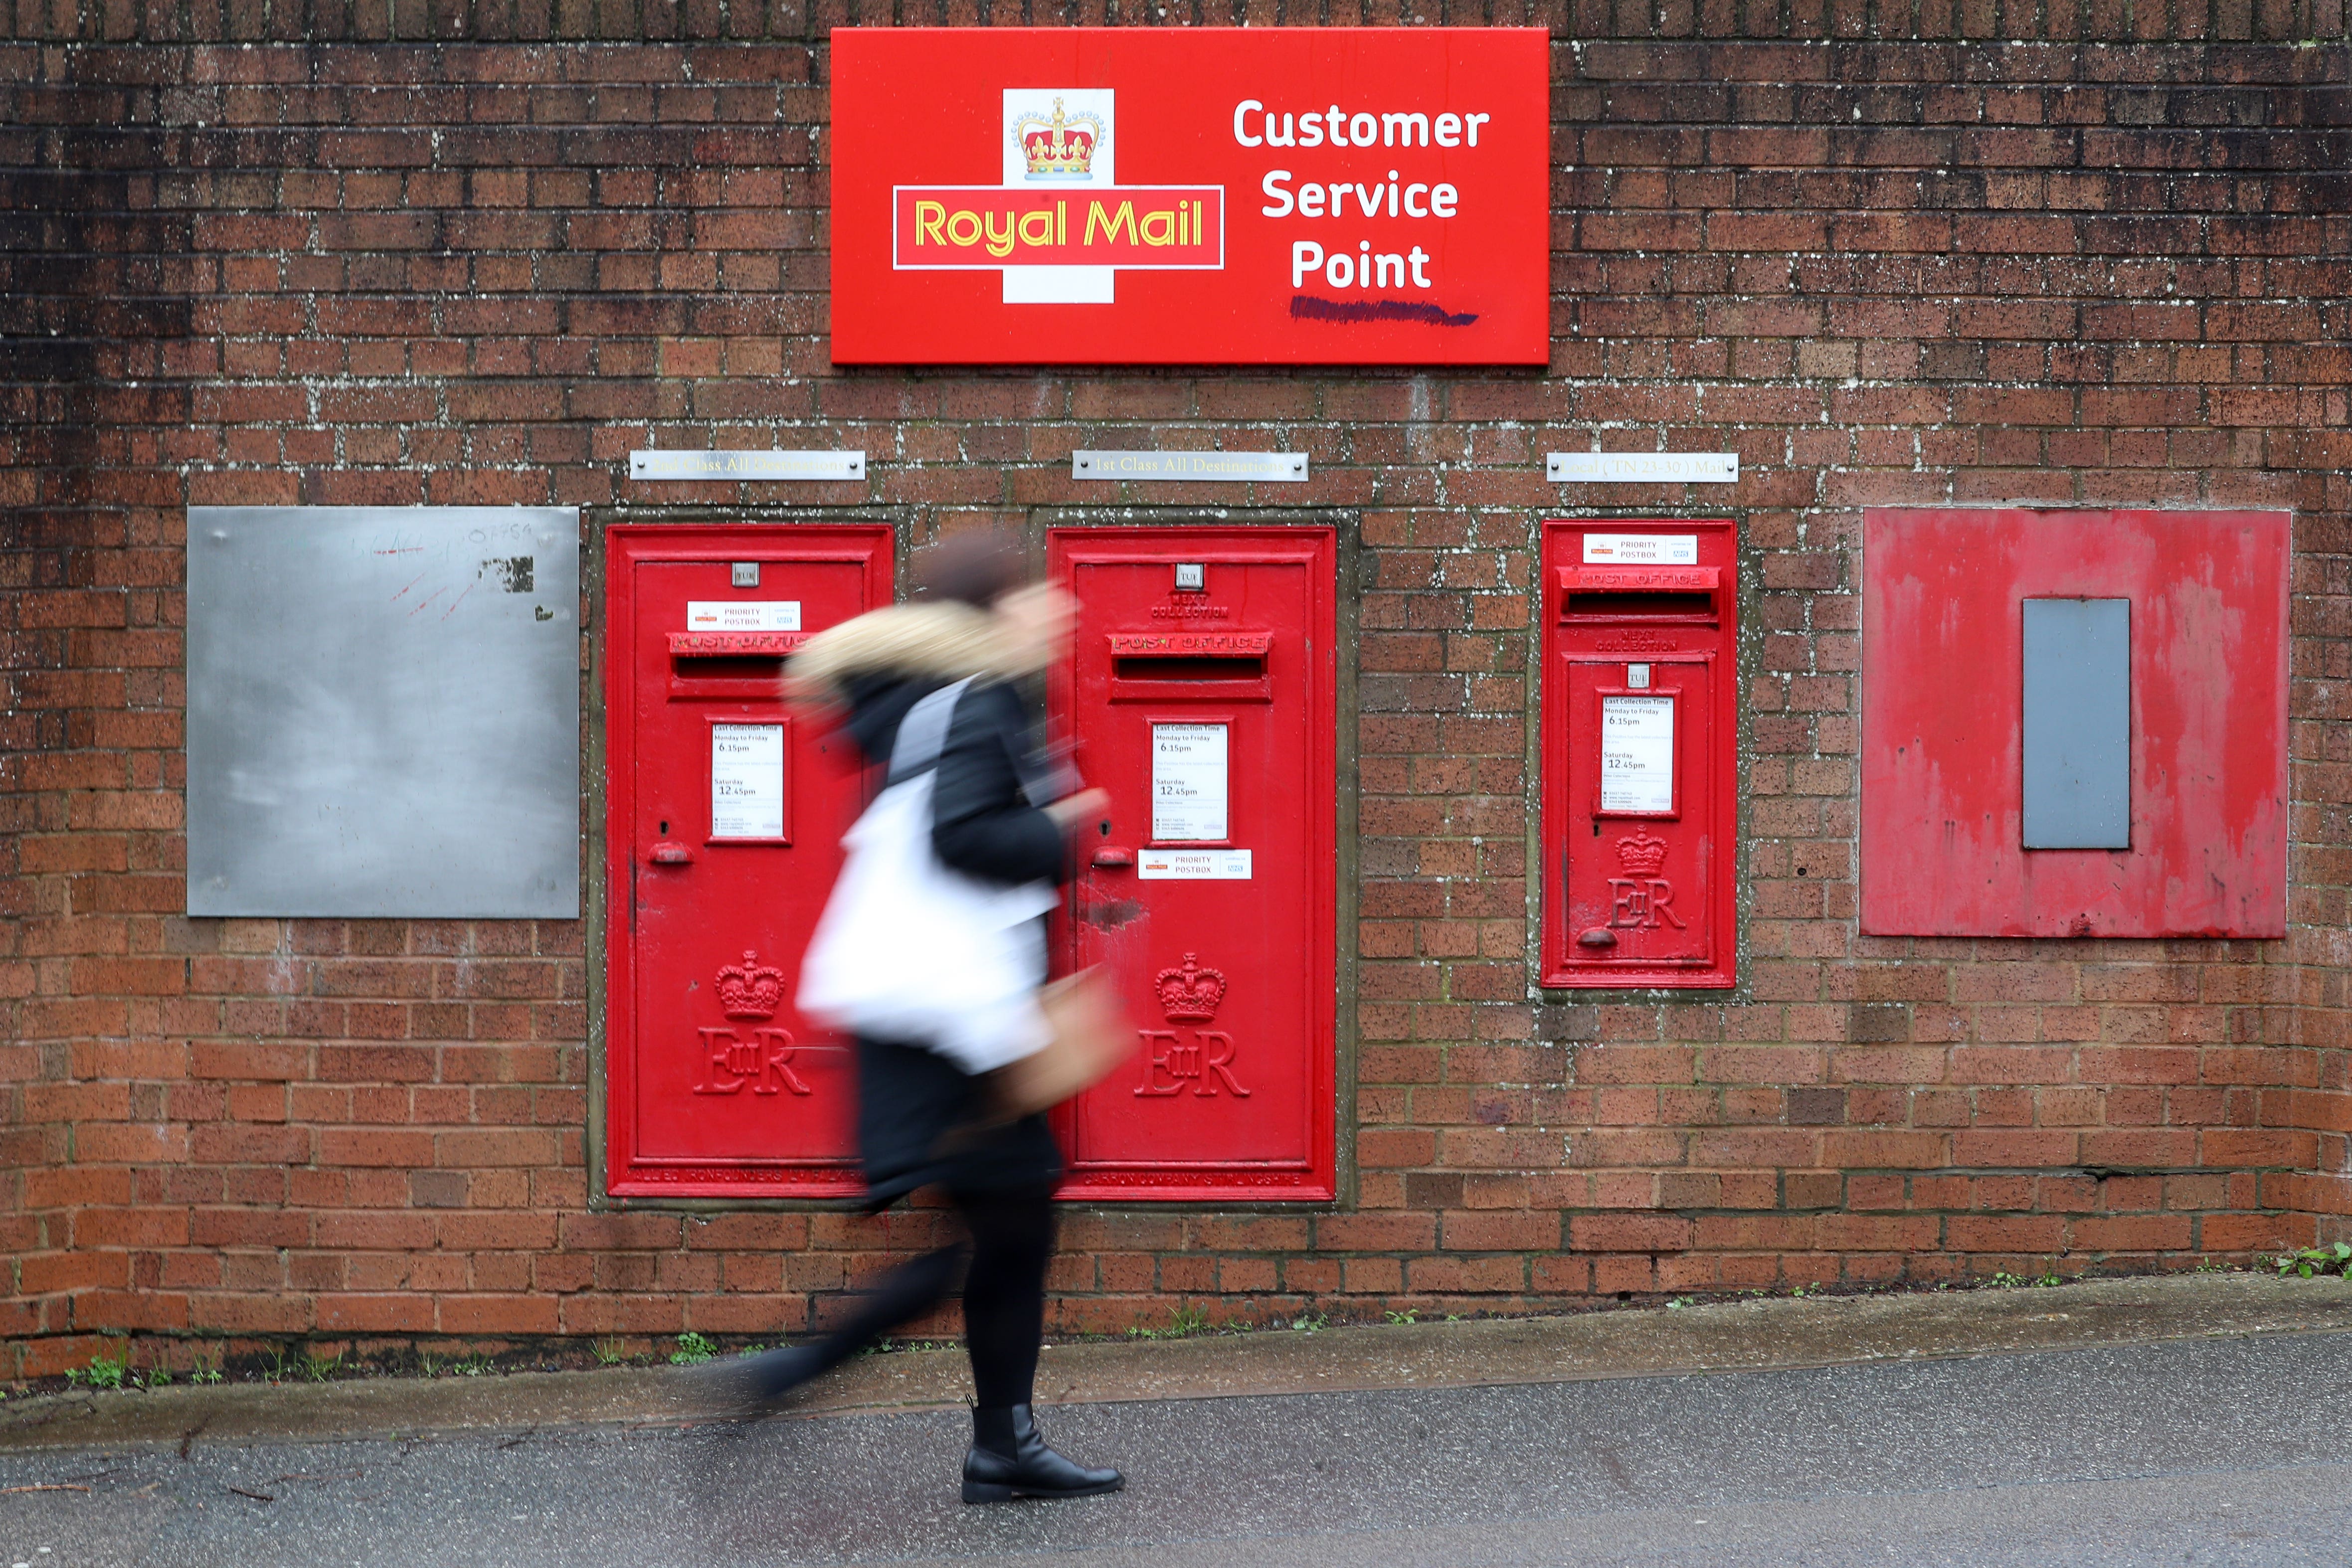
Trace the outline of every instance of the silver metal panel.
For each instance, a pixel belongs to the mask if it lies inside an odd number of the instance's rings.
[[[2130,601],[2124,599],[2027,599],[2023,602],[2022,847],[2029,849],[2127,849],[2130,845]]]
[[[1557,453],[1547,454],[1547,478],[1557,483],[1737,483],[1740,476],[1738,453]]]
[[[1310,478],[1309,459],[1307,454],[1269,451],[1079,451],[1073,452],[1073,478],[1111,481],[1191,481],[1305,483]]]
[[[190,507],[188,518],[188,913],[199,915],[482,917],[576,917],[580,911],[579,517],[573,507]]]
[[[838,480],[864,478],[866,455],[861,450],[643,450],[631,453],[631,476],[633,479],[655,481],[761,480]]]

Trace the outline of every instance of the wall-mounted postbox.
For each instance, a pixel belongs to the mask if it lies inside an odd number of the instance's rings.
[[[1060,1130],[1071,1168],[1065,1196],[1099,1199],[1329,1198],[1334,1193],[1336,798],[1335,537],[1329,529],[1271,528],[1055,529],[1048,539],[1052,570],[1083,605],[1072,658],[1052,685],[1058,727],[1076,739],[1078,771],[1113,796],[1110,816],[1084,834],[1057,942],[1065,965],[1108,965],[1139,1037],[1131,1063],[1065,1109]]]
[[[1542,711],[1544,986],[1728,988],[1735,980],[1738,624],[1737,538],[1730,520],[1576,520],[1544,524]]]
[[[782,663],[810,634],[890,601],[893,555],[890,530],[884,527],[723,528],[618,525],[607,529],[604,640],[606,786],[606,1191],[616,1196],[833,1196],[858,1191],[853,1152],[854,1069],[847,1042],[807,1026],[793,1011],[800,958],[839,868],[839,837],[860,808],[861,776],[847,739],[816,733],[783,706]]]

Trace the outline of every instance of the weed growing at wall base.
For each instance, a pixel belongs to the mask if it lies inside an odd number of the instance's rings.
[[[1168,1325],[1163,1328],[1152,1328],[1140,1325],[1130,1326],[1126,1332],[1129,1339],[1151,1340],[1186,1338],[1207,1333],[1213,1327],[1206,1312],[1192,1305],[1181,1305],[1175,1310]]]
[[[131,1355],[127,1342],[118,1342],[115,1356],[110,1357],[103,1352],[94,1353],[87,1368],[67,1368],[65,1375],[69,1385],[87,1385],[94,1389],[120,1389],[131,1377]]]
[[[2327,1247],[2315,1247],[2280,1256],[2273,1260],[2281,1276],[2291,1274],[2302,1278],[2330,1275],[2352,1278],[2352,1244],[2338,1242]]]

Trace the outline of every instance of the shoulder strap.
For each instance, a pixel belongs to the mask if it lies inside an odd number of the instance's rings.
[[[959,699],[971,682],[970,677],[928,694],[910,707],[899,725],[893,747],[887,782],[893,785],[934,768],[943,748]]]
[[[1026,800],[1033,806],[1044,806],[1076,792],[1082,785],[1064,749],[1025,745],[1010,735],[1001,737],[1010,763]]]

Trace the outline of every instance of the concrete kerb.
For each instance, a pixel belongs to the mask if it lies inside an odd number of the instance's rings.
[[[1039,1403],[1068,1404],[1492,1385],[1686,1375],[2065,1350],[2199,1337],[2352,1332],[2352,1281],[2214,1274],[2080,1282],[2053,1288],[1745,1301],[1533,1319],[1276,1331],[1186,1340],[1050,1344],[1037,1383]],[[247,1385],[40,1396],[0,1404],[0,1451],[235,1442],[316,1441],[349,1437],[602,1426],[667,1426],[728,1419],[709,1385],[673,1367],[656,1367],[433,1380],[382,1379],[300,1386]],[[824,1382],[793,1413],[806,1417],[952,1407],[968,1401],[969,1385],[960,1349],[866,1356]]]

